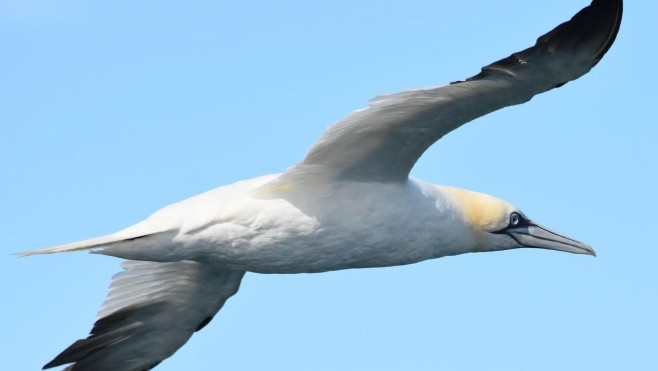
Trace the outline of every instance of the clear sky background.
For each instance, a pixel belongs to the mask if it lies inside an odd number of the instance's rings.
[[[333,1],[74,1],[0,0],[0,211],[1,369],[21,371],[38,369],[75,340],[87,336],[113,273],[119,272],[119,259],[82,253],[19,258],[9,254],[111,233],[142,219],[163,206],[217,186],[268,173],[280,172],[299,160],[325,128],[379,93],[440,84],[472,76],[484,65],[534,44],[535,38],[569,18],[589,1],[465,0]],[[288,276],[247,274],[240,289],[211,324],[157,370],[657,370],[658,365],[658,252],[656,220],[658,159],[656,114],[658,2],[648,0],[627,1],[621,32],[610,52],[589,75],[527,103],[489,115],[450,134],[427,152],[411,174],[426,181],[481,191],[509,200],[541,224],[591,244],[599,258],[539,250],[522,250],[451,257],[403,267]]]

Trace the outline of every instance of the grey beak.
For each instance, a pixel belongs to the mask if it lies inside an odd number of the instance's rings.
[[[590,246],[578,241],[561,235],[531,222],[528,224],[514,228],[507,229],[506,233],[516,240],[523,247],[548,249],[579,254],[586,254],[596,256],[595,252]]]

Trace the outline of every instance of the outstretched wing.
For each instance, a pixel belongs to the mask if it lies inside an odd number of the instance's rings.
[[[201,263],[190,261],[162,263],[127,260],[123,264],[124,271],[114,276],[105,302],[98,313],[96,322],[89,337],[75,342],[44,367],[44,369],[72,363],[66,370],[73,371],[138,371],[150,369],[174,353],[197,331],[204,327],[213,317],[229,297],[236,293],[245,272],[215,270]]]
[[[476,118],[504,107],[526,102],[535,95],[560,86],[585,74],[601,59],[614,41],[620,25],[622,13],[622,0],[594,0],[590,5],[579,12],[572,19],[539,38],[534,46],[487,66],[477,76],[439,88],[411,90],[395,94],[379,96],[369,102],[369,107],[355,112],[331,126],[311,149],[303,161],[290,169],[272,185],[337,179],[386,182],[405,182],[410,171],[418,159],[433,143],[449,132]]]

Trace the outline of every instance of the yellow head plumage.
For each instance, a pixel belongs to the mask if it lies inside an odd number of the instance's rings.
[[[443,187],[461,211],[464,221],[472,226],[477,230],[492,232],[497,231],[507,226],[510,214],[518,209],[509,203],[498,198],[481,193],[450,187]]]

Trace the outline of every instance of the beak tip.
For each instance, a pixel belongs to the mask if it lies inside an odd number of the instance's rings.
[[[580,252],[583,254],[589,255],[593,257],[597,257],[597,253],[596,252],[592,247],[587,244],[581,243],[579,243],[578,249],[582,251]]]
[[[582,243],[580,243],[580,246],[577,246],[578,253],[592,256],[593,257],[597,257],[597,253],[596,252],[593,248],[586,244]]]

